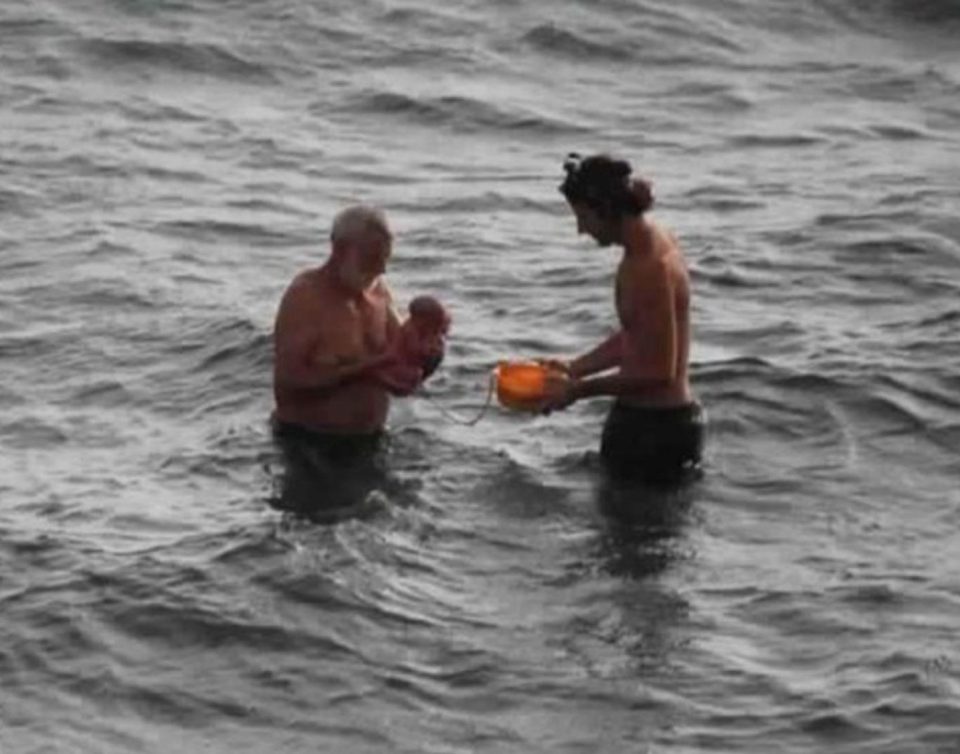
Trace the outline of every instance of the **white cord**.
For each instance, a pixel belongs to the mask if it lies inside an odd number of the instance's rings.
[[[484,404],[481,406],[477,415],[471,418],[465,418],[441,405],[434,397],[423,391],[419,394],[426,399],[448,419],[458,424],[465,426],[473,426],[479,422],[485,416],[491,405],[494,392],[496,376],[495,372],[491,371],[488,383],[487,395]]]

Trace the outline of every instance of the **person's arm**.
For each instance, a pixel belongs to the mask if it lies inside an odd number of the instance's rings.
[[[620,373],[582,379],[570,374],[555,375],[548,379],[544,411],[548,412],[564,408],[577,400],[591,397],[637,395],[668,385],[676,377],[676,323],[672,288],[665,276],[658,284],[650,286],[637,297],[637,306],[630,329],[622,331],[622,347],[630,349],[629,357],[630,367],[627,375]]]
[[[648,285],[637,299],[637,309],[631,318],[635,325],[622,333],[624,347],[629,349],[630,368],[628,376],[621,373],[585,379],[575,379],[571,386],[572,400],[591,397],[633,395],[668,385],[676,376],[677,328],[673,290],[668,278],[665,274],[657,284]]]
[[[375,371],[374,378],[393,395],[400,397],[407,397],[413,394],[420,386],[424,379],[423,370],[419,367],[398,361],[386,367]]]
[[[570,361],[567,367],[568,374],[575,379],[581,379],[619,366],[621,362],[623,330],[618,330],[590,351]]]
[[[570,378],[579,379],[617,367],[621,364],[621,353],[623,330],[618,330],[589,352],[573,359],[543,358],[536,360],[541,364]]]
[[[379,285],[384,296],[386,304],[387,320],[387,339],[388,343],[393,344],[399,332],[402,325],[402,319],[394,304],[392,292],[386,282],[382,277]]]
[[[585,398],[603,396],[619,396],[634,395],[666,386],[670,383],[670,377],[625,376],[621,374],[612,374],[584,380],[573,381],[571,388],[571,402]]]

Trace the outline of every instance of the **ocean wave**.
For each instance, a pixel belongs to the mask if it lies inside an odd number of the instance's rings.
[[[51,353],[68,340],[72,335],[63,334],[58,338],[51,338],[49,330],[41,333],[33,334],[16,333],[8,335],[0,335],[0,358],[9,359],[11,364],[14,360],[31,359]]]
[[[48,36],[54,36],[65,30],[64,26],[53,19],[37,16],[8,17],[0,17],[0,39],[7,35],[13,37]]]
[[[782,284],[782,279],[769,270],[753,270],[724,263],[713,270],[700,265],[693,268],[692,276],[695,283],[703,282],[713,287],[723,289],[770,289],[775,288]],[[782,332],[780,325],[773,325],[774,335],[787,334]],[[764,333],[753,330],[755,336]],[[711,207],[715,212],[717,207]]]
[[[275,228],[262,223],[227,220],[207,219],[180,219],[160,222],[153,227],[157,233],[191,241],[215,242],[224,240],[265,247],[285,247],[300,239]]]
[[[391,203],[391,210],[415,214],[425,213],[429,214],[440,213],[467,213],[472,214],[490,212],[520,212],[541,211],[544,205],[543,201],[522,193],[507,193],[503,191],[490,190],[480,193],[471,193],[458,196],[448,196],[440,198],[419,198],[414,201],[402,201]],[[409,240],[416,240],[416,236],[411,233]]]
[[[739,88],[733,83],[705,82],[688,82],[684,81],[671,87],[658,96],[665,100],[680,103],[686,106],[705,110],[711,112],[741,113],[752,109],[756,106],[755,98]]]
[[[216,368],[226,373],[242,367],[265,366],[272,357],[270,349],[272,339],[249,319],[240,317],[225,318],[218,321],[204,317],[191,320],[181,320],[177,339],[169,344],[173,353],[194,353],[198,356],[190,370],[208,374]]]
[[[162,308],[165,303],[152,296],[150,292],[122,277],[110,278],[103,278],[88,276],[77,282],[74,288],[66,299],[79,308],[101,312],[107,309],[131,311],[136,310],[157,310]]]
[[[613,61],[628,61],[634,59],[635,54],[632,48],[623,44],[595,41],[582,34],[551,24],[537,25],[522,36],[523,41],[538,51],[560,55],[574,60],[593,59]]]
[[[125,384],[116,380],[99,378],[101,379],[85,380],[83,384],[75,388],[66,400],[70,405],[102,405],[112,409],[122,405],[128,404],[132,401],[133,397]]]
[[[508,456],[503,456],[501,467],[490,471],[469,494],[498,510],[511,519],[536,519],[554,515],[565,508],[570,492],[565,487],[545,483],[534,469],[525,466]]]
[[[826,138],[816,133],[801,133],[770,133],[766,134],[756,133],[741,134],[728,137],[725,142],[732,147],[738,149],[744,148],[783,149],[808,147],[820,145],[826,142]]]
[[[354,98],[349,110],[403,117],[417,124],[432,126],[442,125],[462,130],[490,129],[544,135],[558,135],[580,133],[582,128],[572,123],[513,108],[509,109],[469,97],[450,96],[432,97],[417,97],[396,93],[379,91],[366,93]]]
[[[20,450],[31,449],[39,450],[44,449],[48,450],[68,442],[69,437],[64,428],[48,419],[43,419],[38,416],[30,416],[19,419],[9,417],[0,427],[0,437],[7,448]]]
[[[936,235],[913,235],[887,236],[846,242],[838,245],[834,253],[848,270],[853,265],[898,265],[915,261],[923,260],[929,264],[945,264],[949,266],[956,262],[955,245]],[[919,282],[916,276],[904,277],[901,282],[907,286],[915,285]]]
[[[82,54],[98,64],[119,70],[126,70],[132,67],[161,72],[199,74],[259,84],[272,84],[277,82],[269,66],[253,61],[215,44],[168,41],[163,42],[146,39],[118,39],[94,38],[77,43]]]
[[[893,31],[891,24],[913,24],[920,28],[935,30],[948,35],[960,21],[960,8],[954,0],[854,0],[850,2],[843,0],[818,0],[818,4],[822,7],[833,17],[847,26],[872,31]]]
[[[936,26],[960,23],[960,6],[953,0],[887,0],[886,6],[892,14],[899,18],[905,18]],[[860,6],[875,8],[877,4],[860,0]],[[881,8],[885,4],[881,3]]]
[[[917,141],[932,138],[931,131],[921,127],[907,125],[889,124],[874,125],[869,127],[870,132],[885,140],[894,141]]]
[[[28,216],[38,209],[42,204],[41,197],[31,191],[17,190],[5,188],[0,188],[0,212],[8,213],[12,215]],[[2,265],[0,269],[2,269],[7,265]]]
[[[349,643],[312,631],[300,630],[289,624],[270,623],[259,620],[242,608],[232,608],[224,604],[204,604],[207,600],[186,598],[182,590],[162,590],[160,595],[150,598],[141,595],[133,600],[117,600],[118,592],[114,587],[104,594],[110,606],[103,610],[105,620],[115,630],[130,637],[169,647],[188,645],[198,649],[207,647],[225,651],[249,649],[259,651],[296,651],[305,656],[313,655],[332,657],[353,655],[356,650]],[[144,584],[134,586],[135,594],[141,592]]]
[[[896,61],[887,63],[873,60],[849,68],[840,75],[830,79],[827,86],[829,94],[861,98],[868,101],[893,103],[930,98],[941,99],[945,102],[954,102],[958,88],[957,83],[937,71],[935,67],[930,66],[920,73]],[[954,115],[953,111],[946,110],[948,116]]]
[[[695,367],[693,380],[710,417],[710,436],[722,436],[721,467],[728,469],[727,455],[736,441],[759,444],[756,449],[773,469],[803,470],[809,475],[848,471],[853,463],[867,463],[891,443],[907,437],[930,459],[941,458],[941,445],[937,433],[944,424],[943,418],[956,415],[960,406],[935,379],[921,381],[863,374],[862,366],[853,358],[845,364],[835,363],[822,372],[777,367],[760,359],[739,359]]]

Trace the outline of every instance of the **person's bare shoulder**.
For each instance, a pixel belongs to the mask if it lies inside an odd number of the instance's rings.
[[[324,296],[326,285],[324,277],[321,270],[313,269],[307,269],[297,274],[291,282],[288,288],[288,293],[297,301],[320,303],[324,300]]]
[[[323,305],[322,285],[318,279],[318,273],[314,270],[306,270],[297,274],[289,284],[281,299],[276,318],[276,329],[281,332],[301,329],[305,323],[315,319],[318,311]]]
[[[661,252],[666,247],[677,246],[677,240],[672,230],[654,218],[645,217],[644,221],[648,226],[651,232],[654,244]]]
[[[644,299],[657,298],[663,290],[669,288],[673,276],[672,271],[673,263],[669,255],[658,255],[645,261],[642,269],[636,279],[638,295]]]

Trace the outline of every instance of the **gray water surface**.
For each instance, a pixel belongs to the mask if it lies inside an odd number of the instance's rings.
[[[59,752],[957,752],[960,748],[960,219],[960,9],[953,0],[803,3],[687,0],[429,3],[177,0],[4,0],[0,20],[0,752]],[[448,421],[436,406],[469,415],[483,399],[490,367],[498,358],[580,352],[611,331],[614,254],[581,239],[556,187],[566,152],[617,151],[655,182],[658,218],[676,231],[689,259],[694,287],[693,384],[711,419],[705,478],[672,495],[609,488],[597,470],[596,445],[606,403],[584,402],[559,415],[536,419],[495,409],[473,429]],[[448,360],[424,397],[396,403],[386,473],[369,515],[325,526],[281,510],[282,464],[269,432],[272,315],[284,286],[299,269],[322,261],[332,214],[355,199],[383,205],[397,233],[390,279],[401,302],[422,291],[441,295],[455,316]]]

